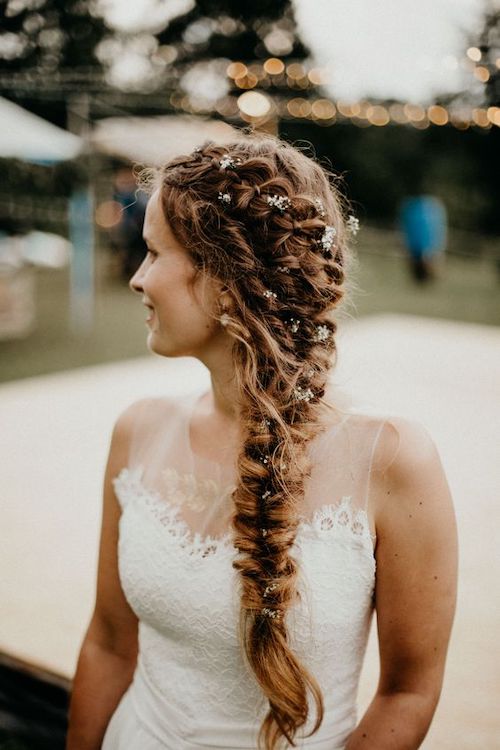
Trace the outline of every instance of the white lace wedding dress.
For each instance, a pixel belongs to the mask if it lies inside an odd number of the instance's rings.
[[[240,649],[237,636],[240,595],[239,574],[230,565],[238,551],[232,546],[230,528],[231,492],[235,479],[235,454],[229,460],[213,461],[194,452],[190,436],[191,417],[200,400],[201,391],[180,399],[147,399],[131,448],[128,464],[113,481],[121,510],[118,551],[120,579],[127,599],[139,619],[139,656],[134,678],[109,721],[101,750],[133,750],[256,749],[257,732],[269,707]],[[314,468],[306,484],[300,524],[293,553],[300,566],[298,588],[301,598],[285,615],[291,647],[318,681],[324,695],[325,715],[319,731],[305,739],[314,718],[296,736],[297,746],[325,750],[341,750],[357,722],[356,693],[372,615],[375,568],[373,527],[368,508],[373,453],[385,419],[351,412],[329,427],[308,445]]]

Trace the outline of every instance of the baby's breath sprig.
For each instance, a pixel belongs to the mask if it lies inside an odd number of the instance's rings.
[[[275,292],[269,289],[268,289],[264,291],[263,295],[264,297],[273,301],[277,300],[278,296]]]
[[[327,225],[324,230],[320,242],[322,248],[325,253],[330,253],[334,245],[334,238],[337,233],[335,227]]]
[[[287,209],[291,207],[291,203],[290,199],[286,196],[282,196],[275,194],[266,196],[266,200],[268,204],[282,213]]]
[[[220,159],[219,164],[219,169],[224,172],[228,168],[234,169],[236,166],[240,166],[242,163],[241,159],[236,159],[227,154]]]
[[[347,228],[351,233],[354,237],[358,232],[360,227],[359,222],[359,220],[353,215],[349,215],[346,225]]]
[[[232,201],[232,197],[231,197],[230,193],[226,192],[222,193],[224,192],[219,191],[218,194],[218,200],[227,205],[230,205]]]
[[[319,343],[326,341],[331,335],[331,331],[329,327],[325,325],[318,325],[312,337],[314,342]]]
[[[273,609],[266,607],[265,607],[261,609],[261,614],[266,616],[272,619],[281,619],[281,610],[277,609]]]
[[[298,332],[300,325],[301,321],[299,319],[292,317],[290,317],[287,321],[288,325],[290,326],[290,330],[294,333]]]
[[[309,388],[302,388],[301,386],[297,386],[294,390],[294,396],[297,401],[305,401],[307,402],[314,398],[314,392]]]

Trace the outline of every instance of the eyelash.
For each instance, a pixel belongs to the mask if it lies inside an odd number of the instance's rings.
[[[146,255],[152,255],[153,257],[157,257],[157,252],[148,248],[146,252]]]

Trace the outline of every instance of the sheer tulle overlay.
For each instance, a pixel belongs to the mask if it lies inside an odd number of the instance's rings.
[[[269,707],[242,653],[237,637],[241,583],[231,563],[238,553],[233,546],[230,525],[237,454],[229,449],[221,460],[214,460],[194,452],[190,434],[191,418],[203,395],[198,391],[182,399],[148,399],[141,403],[127,466],[114,478],[114,489],[122,510],[119,531],[119,569],[122,588],[139,621],[139,656],[134,678],[111,718],[101,750],[193,750],[197,748],[256,749],[257,733]],[[372,615],[375,579],[374,528],[370,512],[370,482],[376,446],[387,420],[375,415],[351,413],[331,425],[309,444],[313,470],[307,480],[293,553],[300,566],[297,603],[286,613],[290,644],[323,689],[325,716],[319,731],[307,739],[314,716],[297,736],[297,747],[334,750],[343,748],[357,721],[356,693]]]

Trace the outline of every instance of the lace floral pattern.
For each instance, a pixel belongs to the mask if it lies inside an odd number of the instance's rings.
[[[194,497],[200,498],[196,502],[204,507],[208,501],[207,496],[202,495],[203,490],[210,495],[213,491],[212,485],[217,488],[216,483],[210,480],[202,483],[191,475],[191,482],[184,481],[190,475],[181,475],[174,469],[170,469],[166,475],[173,477],[174,481],[172,487],[171,493],[166,493],[166,497],[175,497],[176,502],[172,505],[159,493],[145,487],[141,479],[143,471],[142,466],[132,471],[125,466],[113,481],[114,486],[122,508],[125,509],[131,501],[147,509],[151,515],[169,534],[188,555],[206,557],[217,552],[221,548],[227,549],[232,548],[229,531],[218,537],[207,535],[203,537],[198,533],[193,533],[186,523],[180,516],[180,509],[184,504],[189,505],[189,498]],[[188,499],[182,493],[181,484],[190,484]]]
[[[222,488],[212,479],[200,480],[192,474],[181,474],[175,469],[171,467],[163,471],[163,476],[168,486],[164,496],[144,486],[142,481],[143,467],[139,466],[134,471],[125,466],[112,481],[123,510],[131,500],[143,504],[163,527],[178,541],[180,547],[192,555],[200,554],[204,557],[215,552],[220,548],[231,548],[231,529],[216,537],[208,535],[204,537],[192,532],[187,525],[179,516],[179,509],[185,505],[195,510],[203,510],[223,492],[228,497],[234,489],[233,484]],[[321,537],[326,533],[332,535],[350,535],[365,540],[374,539],[370,531],[367,514],[364,510],[353,508],[351,496],[345,496],[337,503],[325,504],[316,509],[311,520],[299,515],[299,525],[298,534]]]
[[[167,468],[161,472],[165,487],[165,497],[166,501],[173,505],[184,505],[193,510],[199,512],[214,504],[222,496],[229,497],[234,489],[234,485],[228,485],[222,488],[217,482],[212,479],[206,479],[200,480],[194,475],[190,473],[184,474],[180,474],[175,468]]]

